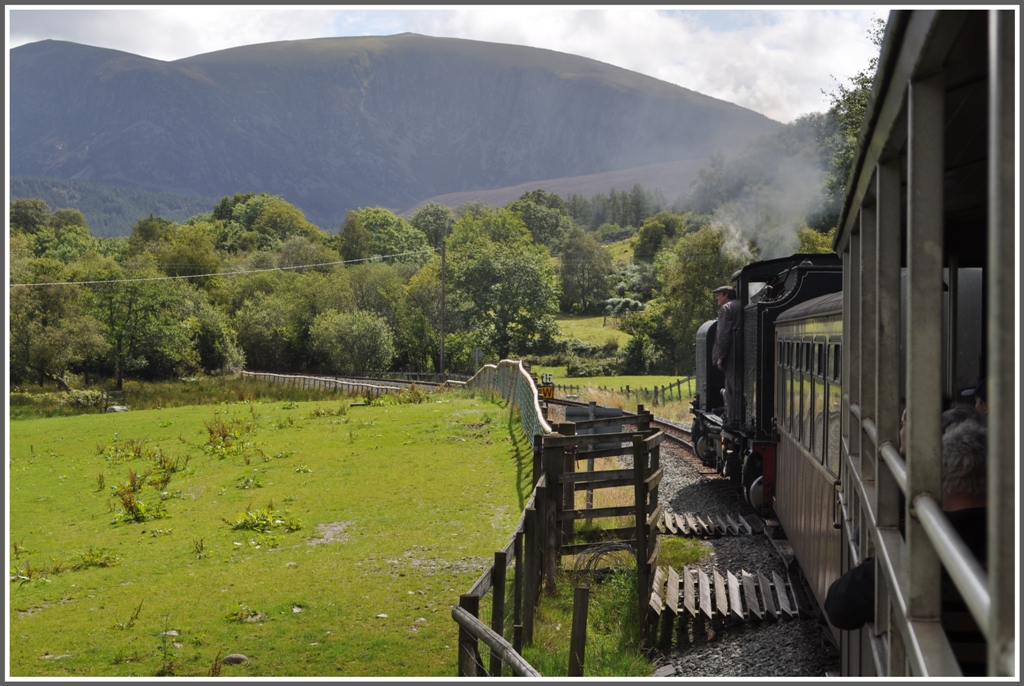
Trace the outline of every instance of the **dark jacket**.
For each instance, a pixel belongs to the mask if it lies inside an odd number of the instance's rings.
[[[733,332],[740,330],[742,313],[739,300],[731,299],[721,306],[718,315],[715,340],[713,351],[713,359],[716,364],[718,360],[723,360],[723,366],[730,366],[734,360],[733,339]]]

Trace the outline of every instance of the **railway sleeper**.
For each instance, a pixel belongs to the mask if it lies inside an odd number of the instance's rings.
[[[664,512],[657,522],[658,533],[670,535],[678,535],[708,538],[730,535],[749,535],[754,531],[743,515],[702,515],[691,513],[680,514],[668,512]]]
[[[679,646],[713,640],[719,632],[750,622],[781,621],[808,616],[805,607],[806,600],[798,584],[794,584],[788,575],[784,577],[774,570],[769,573],[740,570],[738,574],[726,569],[724,574],[715,567],[709,572],[689,565],[678,571],[671,567],[657,567],[654,575],[649,609],[657,617],[658,645],[663,648],[671,646],[674,634]]]

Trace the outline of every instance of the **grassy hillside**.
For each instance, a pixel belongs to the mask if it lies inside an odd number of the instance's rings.
[[[241,652],[249,662],[222,668],[222,676],[450,676],[456,673],[457,632],[448,610],[507,540],[528,491],[530,449],[519,429],[511,432],[507,408],[483,400],[443,395],[419,405],[350,407],[337,401],[246,403],[16,421],[10,424],[9,515],[12,579],[10,586],[10,674],[20,676],[204,676],[218,673],[217,657]]]
[[[602,316],[557,314],[555,320],[564,335],[599,345],[604,345],[608,340],[614,339],[621,349],[630,340],[630,335],[613,326],[612,321]]]

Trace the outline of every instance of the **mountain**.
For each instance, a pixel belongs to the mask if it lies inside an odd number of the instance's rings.
[[[323,228],[337,227],[347,209],[376,205],[402,210],[433,197],[572,178],[579,189],[609,173],[660,165],[692,171],[716,151],[731,152],[753,137],[778,129],[780,124],[750,110],[645,76],[589,59],[548,50],[466,40],[404,34],[385,37],[327,38],[251,45],[165,62],[113,50],[47,39],[10,50],[10,175],[44,177],[127,187],[162,194],[214,197],[252,190],[282,195]],[[626,173],[620,187],[633,187]],[[585,196],[610,189],[593,187]]]

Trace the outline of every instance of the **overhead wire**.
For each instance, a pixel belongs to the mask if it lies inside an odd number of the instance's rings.
[[[251,274],[266,272],[302,269],[351,264],[370,261],[378,261],[386,259],[426,253],[435,251],[431,248],[422,250],[386,255],[377,255],[367,258],[329,262],[256,269],[251,269],[190,275],[171,275],[114,279],[106,279],[33,283],[29,282],[10,284],[9,288],[49,286],[86,285],[157,281],[185,279],[192,279]]]

